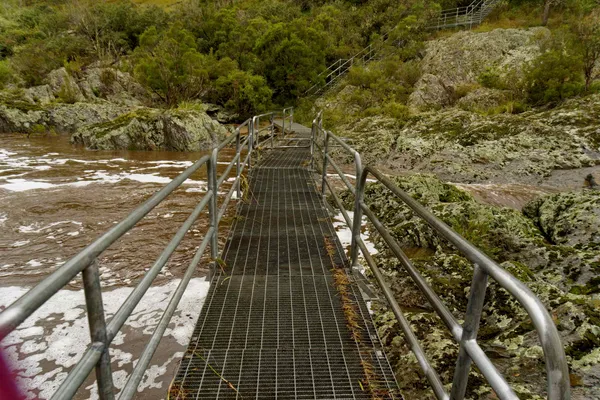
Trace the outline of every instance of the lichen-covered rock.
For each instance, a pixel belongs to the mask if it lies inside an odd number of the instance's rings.
[[[439,108],[448,104],[448,98],[447,93],[452,93],[454,89],[462,85],[476,83],[481,73],[491,68],[497,71],[501,76],[510,74],[512,79],[518,79],[522,74],[523,66],[537,56],[540,52],[540,43],[551,34],[546,28],[538,27],[525,30],[521,29],[496,29],[490,32],[478,33],[470,31],[461,31],[449,37],[427,42],[425,55],[421,63],[423,75],[416,86],[417,90],[410,96],[409,105],[417,109]],[[423,101],[423,93],[427,93],[427,101]]]
[[[204,112],[192,110],[172,110],[166,111],[146,108],[142,108],[120,116],[109,122],[91,125],[79,129],[71,138],[72,142],[84,144],[87,148],[94,149],[164,150],[185,151],[195,151],[213,147],[227,134],[226,128],[213,120]]]
[[[51,103],[55,100],[55,96],[53,91],[50,85],[39,85],[41,86],[30,87],[25,90],[25,94],[26,98],[31,98],[32,102],[37,103],[42,105],[46,105]]]
[[[579,249],[576,244],[589,236],[573,231],[564,234],[573,236],[559,245],[549,244],[536,224],[538,215],[531,219],[519,211],[479,204],[468,194],[430,175],[392,177],[399,187],[424,204],[437,216],[528,286],[547,307],[557,324],[568,358],[572,375],[574,398],[580,399],[600,397],[600,278],[600,249]],[[365,201],[410,256],[414,265],[460,322],[464,317],[473,270],[472,264],[430,228],[380,184],[367,184]],[[522,306],[494,281],[489,282],[478,341],[521,398],[543,398],[546,387],[543,353],[530,319]],[[426,299],[380,239],[375,239],[378,253],[375,257],[433,366],[440,374],[444,382],[451,382],[458,349],[449,332],[432,310]],[[381,308],[374,317],[382,338],[399,373],[398,378],[404,392],[415,398],[431,398],[430,390],[422,375],[408,367],[419,368],[390,312]],[[479,372],[472,371],[467,398],[476,399],[490,399],[495,398]],[[557,207],[553,213],[564,218],[578,214],[574,209]],[[349,206],[353,197],[347,192],[342,192],[344,200]],[[550,199],[541,202],[537,209],[546,204],[566,203]],[[592,200],[581,200],[581,210],[586,210]]]
[[[509,97],[509,95],[504,91],[496,89],[481,88],[477,88],[459,99],[457,103],[458,107],[464,110],[476,112],[487,112],[500,106],[506,102]]]
[[[124,113],[129,111],[132,107],[126,107],[107,102],[99,103],[79,103],[71,104],[55,103],[44,106],[33,104],[20,100],[9,100],[5,98],[0,101],[0,132],[37,133],[52,130],[70,133],[86,125],[109,121]]]
[[[336,133],[351,138],[354,146],[360,149],[364,157],[386,169],[401,172],[432,172],[448,181],[472,183],[514,183],[539,184],[550,177],[553,171],[589,167],[600,165],[600,95],[596,94],[579,99],[571,100],[552,110],[534,110],[516,115],[512,114],[484,115],[455,108],[415,115],[405,124],[382,123],[382,117],[368,117],[357,123],[338,126]],[[577,179],[583,184],[584,175]]]
[[[436,109],[451,105],[452,105],[453,101],[454,88],[451,86],[446,84],[442,79],[435,75],[425,72],[416,84],[414,90],[409,97],[409,104],[413,110],[430,109]]]
[[[75,78],[63,67],[52,71],[47,75],[48,84],[52,90],[54,96],[72,102],[78,102],[85,101],[86,99],[77,83]]]
[[[130,106],[140,106],[149,104],[152,100],[147,90],[142,86],[128,73],[113,68],[93,67],[87,69],[82,72],[82,76],[78,83],[84,95],[89,101],[93,101],[99,98],[118,104]]]
[[[534,220],[546,237],[554,243],[582,249],[600,249],[600,190],[586,190],[581,192],[561,193],[540,198],[527,205],[523,210],[525,214]]]

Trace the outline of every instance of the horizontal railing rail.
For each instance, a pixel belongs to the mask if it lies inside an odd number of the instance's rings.
[[[462,26],[467,26],[472,27],[481,24],[486,16],[488,16],[495,7],[501,0],[474,0],[470,5],[449,9],[442,10],[429,27],[429,29],[438,29]]]
[[[209,279],[214,275],[219,254],[218,243],[219,226],[235,193],[237,199],[242,199],[241,186],[243,172],[251,168],[253,149],[260,133],[263,129],[259,127],[260,119],[266,116],[270,117],[271,140],[274,140],[273,118],[279,114],[293,122],[293,108],[287,108],[280,113],[274,112],[256,116],[245,121],[236,128],[233,134],[224,140],[207,155],[202,157],[133,211],[125,218],[98,238],[0,313],[0,341],[4,338],[81,273],[83,282],[91,339],[87,349],[52,396],[54,400],[72,398],[92,371],[95,369],[100,400],[115,399],[109,350],[112,342],[192,226],[203,213],[208,215],[209,227],[187,268],[133,370],[119,395],[120,400],[130,399],[137,393],[137,389],[179,303],[207,248],[210,247],[211,260]],[[128,297],[108,322],[103,307],[100,275],[97,260],[102,253],[130,230],[190,177],[205,167],[208,181],[207,190],[188,217],[180,227],[151,267],[147,271]],[[219,154],[224,148],[235,145],[235,154],[219,176],[217,169]],[[223,198],[219,207],[218,200],[220,190],[227,180],[231,182],[231,186]],[[235,178],[231,181],[230,177],[235,167]],[[242,135],[242,128],[247,128],[247,135]]]
[[[522,305],[532,320],[543,350],[547,377],[547,397],[553,400],[568,400],[570,396],[569,372],[565,354],[556,326],[543,304],[527,286],[470,243],[401,189],[377,169],[371,166],[363,166],[360,154],[342,139],[323,128],[322,112],[312,122],[311,165],[314,169],[317,158],[321,159],[321,193],[325,202],[328,192],[352,233],[350,252],[351,266],[358,271],[358,256],[360,252],[396,318],[407,341],[437,398],[459,400],[464,398],[472,362],[476,365],[500,399],[518,399],[517,395],[477,342],[477,335],[489,277],[493,279]],[[388,189],[395,198],[406,205],[469,260],[474,264],[474,270],[463,325],[458,321],[403,251],[401,246],[365,201],[365,188],[368,176]],[[381,271],[361,237],[362,220],[363,216],[367,218],[430,304],[460,347],[450,392],[448,393],[437,371],[433,368]],[[353,217],[346,210],[334,186],[329,182],[328,175],[329,166],[333,168],[343,184],[354,196]],[[330,150],[332,144],[353,158],[355,173],[353,184],[334,159]]]

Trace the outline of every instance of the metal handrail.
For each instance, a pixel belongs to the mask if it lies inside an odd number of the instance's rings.
[[[261,117],[270,115],[272,121],[276,112],[256,116],[245,121],[236,128],[234,134],[223,141],[207,155],[202,157],[133,211],[121,221],[73,257],[0,313],[0,341],[4,338],[80,273],[82,274],[90,332],[90,344],[82,356],[53,395],[52,400],[72,398],[95,367],[100,400],[111,400],[115,399],[109,351],[111,343],[187,233],[199,216],[207,207],[210,226],[192,259],[151,337],[119,396],[119,400],[127,400],[133,397],[173,315],[207,247],[210,246],[211,262],[209,281],[214,274],[219,253],[218,244],[218,232],[220,223],[234,194],[241,198],[241,177],[245,169],[250,169],[255,139],[261,131],[258,124]],[[152,210],[193,174],[206,165],[208,181],[207,191],[157,259],[121,306],[109,321],[105,321],[99,270],[96,260],[101,253],[129,231]],[[220,150],[235,143],[236,153],[221,175],[217,175],[217,161]],[[218,209],[217,198],[221,187],[227,180],[235,165],[235,178]],[[287,108],[281,112],[293,121],[293,108]],[[245,139],[239,131],[247,125],[249,133]]]
[[[355,60],[361,60],[362,62],[366,62],[375,58],[382,46],[389,40],[390,34],[395,28],[392,28],[381,36],[382,42],[376,46],[372,43],[368,45],[347,59],[338,59],[317,75],[317,82],[313,84],[310,88],[305,91],[305,95],[315,95],[321,92],[326,88],[334,84],[342,76],[355,64]],[[320,80],[324,75],[324,85]]]
[[[481,23],[486,16],[490,14],[493,9],[499,2],[499,0],[474,0],[470,5],[449,9],[442,10],[437,17],[436,23],[429,26],[428,29],[439,29],[448,27],[465,26],[473,27]]]
[[[496,368],[477,342],[477,334],[483,308],[488,278],[492,278],[521,304],[529,315],[538,334],[543,351],[546,366],[548,399],[557,400],[570,400],[570,387],[568,367],[564,350],[556,327],[550,315],[541,301],[526,285],[500,266],[402,190],[373,166],[363,166],[360,154],[343,140],[332,133],[323,129],[322,112],[318,113],[312,124],[311,165],[314,169],[315,159],[319,154],[322,160],[321,193],[324,201],[328,190],[336,205],[340,210],[346,223],[352,230],[350,256],[352,268],[356,271],[358,267],[358,255],[360,251],[391,308],[410,347],[438,399],[462,400],[465,394],[471,363],[474,362],[500,399],[514,399],[518,398],[508,383]],[[474,269],[464,322],[462,326],[402,250],[400,245],[364,201],[367,176],[372,176],[389,190],[441,236],[447,240],[474,265]],[[370,221],[387,246],[397,258],[446,326],[460,347],[450,393],[446,391],[439,375],[431,365],[410,325],[377,264],[372,257],[360,235],[363,215]],[[332,166],[354,197],[354,215],[350,217],[339,197],[327,178],[328,165]],[[331,140],[353,157],[356,172],[355,185],[351,184],[329,152]]]

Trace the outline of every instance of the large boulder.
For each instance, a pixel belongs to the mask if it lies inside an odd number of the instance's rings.
[[[514,79],[522,75],[524,65],[540,54],[540,44],[551,34],[546,28],[538,27],[525,30],[521,29],[496,29],[492,31],[483,33],[477,33],[470,31],[461,31],[449,37],[431,41],[427,43],[425,55],[421,63],[421,68],[423,75],[416,86],[417,90],[410,95],[409,104],[415,109],[439,108],[447,105],[448,97],[444,93],[463,85],[477,83],[479,76],[488,69],[493,69],[503,76],[510,75]],[[427,93],[426,102],[421,99]]]
[[[132,108],[106,102],[92,103],[77,103],[71,104],[57,103],[49,104],[44,106],[27,101],[25,96],[16,95],[12,97],[0,96],[0,132],[13,132],[22,133],[53,131],[71,133],[86,125],[109,121],[131,110]]]
[[[83,93],[88,100],[93,100],[97,98],[104,99],[117,104],[136,106],[146,105],[150,103],[152,99],[147,90],[142,86],[128,73],[112,68],[92,67],[83,71],[79,85]]]
[[[48,84],[52,91],[54,96],[65,102],[71,103],[85,101],[86,99],[77,83],[76,79],[63,67],[50,72],[47,77]]]
[[[107,123],[94,124],[80,129],[71,137],[72,143],[80,143],[91,149],[169,150],[178,151],[196,151],[211,148],[227,135],[227,129],[212,119],[205,112],[194,110],[161,110],[146,108],[141,108],[121,116]]]

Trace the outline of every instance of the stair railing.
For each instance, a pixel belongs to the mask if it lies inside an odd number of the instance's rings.
[[[322,112],[313,121],[312,127],[311,164],[314,168],[317,158],[321,158],[321,192],[324,202],[328,191],[352,233],[350,252],[351,265],[356,275],[358,268],[358,256],[360,252],[396,318],[407,342],[438,399],[463,400],[465,395],[471,364],[475,364],[500,399],[518,400],[517,395],[477,342],[477,337],[489,277],[493,279],[522,305],[528,314],[538,335],[544,355],[547,378],[547,398],[554,400],[570,400],[570,383],[567,361],[558,331],[550,315],[541,301],[526,285],[487,256],[396,185],[375,167],[363,166],[360,154],[344,140],[323,128]],[[367,204],[365,200],[366,177],[372,177],[391,192],[395,199],[405,204],[438,234],[449,242],[464,256],[473,263],[474,268],[463,325],[461,325],[405,253],[398,242]],[[450,392],[447,392],[439,375],[429,361],[377,263],[373,258],[361,237],[363,215],[366,217],[418,287],[459,345],[459,351]],[[328,178],[329,167],[333,168],[345,186],[354,196],[354,214],[351,218]],[[354,160],[355,177],[348,176],[332,157],[330,148],[332,144],[341,149]]]
[[[287,108],[281,112],[265,114],[248,119],[238,126],[233,133],[208,154],[202,157],[134,210],[130,214],[61,266],[0,313],[0,341],[6,337],[37,310],[81,273],[83,282],[90,333],[89,345],[78,362],[73,367],[52,397],[53,400],[71,399],[95,368],[99,399],[111,400],[115,398],[109,349],[112,342],[188,232],[202,213],[207,214],[209,227],[154,331],[119,396],[119,400],[129,400],[137,393],[137,389],[181,299],[205,252],[209,246],[211,260],[209,281],[215,272],[217,260],[219,256],[218,239],[219,226],[235,193],[238,199],[242,198],[241,187],[242,174],[251,168],[253,150],[258,139],[260,117],[270,115],[271,119],[280,114],[293,122],[293,109]],[[160,255],[110,320],[106,320],[103,304],[99,269],[97,259],[104,251],[125,234],[194,174],[203,170],[207,176],[207,190],[188,217],[168,243]],[[229,162],[222,173],[218,175],[218,158],[224,147],[235,145],[235,155]],[[235,177],[219,208],[217,200],[224,184],[228,180],[235,166]],[[271,132],[275,131],[271,122]],[[247,135],[241,134],[245,128]]]

